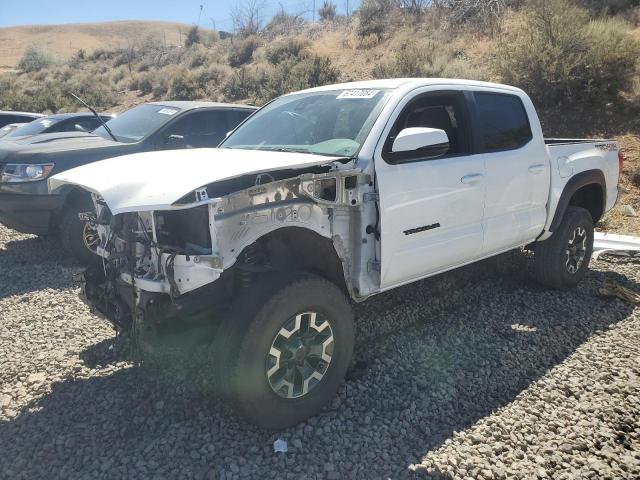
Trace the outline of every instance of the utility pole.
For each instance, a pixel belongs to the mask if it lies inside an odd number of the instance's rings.
[[[315,24],[316,7],[316,2],[317,1],[313,0],[313,15],[312,19],[314,20],[312,20]]]
[[[201,16],[203,9],[204,5],[201,4],[199,7],[200,7],[199,12],[197,25],[199,28],[200,24]]]
[[[215,20],[211,17],[210,16],[211,23],[212,21],[213,30],[216,31],[216,29]]]

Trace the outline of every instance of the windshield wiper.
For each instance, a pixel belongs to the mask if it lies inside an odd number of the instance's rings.
[[[98,113],[78,96],[72,92],[69,92],[72,96],[86,107],[100,122],[105,129],[114,141],[118,142],[118,140],[111,130],[104,121]]]

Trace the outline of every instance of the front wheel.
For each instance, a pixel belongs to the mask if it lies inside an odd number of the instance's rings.
[[[573,206],[569,206],[557,231],[548,239],[536,245],[534,255],[534,272],[538,281],[543,284],[559,290],[567,290],[576,286],[586,274],[593,249],[594,234],[593,221],[590,213],[585,209]]]
[[[70,206],[64,213],[60,223],[60,237],[63,248],[67,254],[77,259],[85,265],[91,265],[97,262],[100,257],[96,254],[96,249],[99,243],[99,237],[94,224],[79,219],[79,213],[93,211],[93,207],[90,203],[78,202]]]
[[[258,285],[247,291],[221,329],[219,343],[224,346],[220,353],[219,380],[230,404],[249,421],[265,428],[276,429],[291,426],[317,413],[335,394],[344,377],[352,356],[354,340],[353,315],[348,300],[339,288],[323,278],[305,273],[295,273],[266,278]]]

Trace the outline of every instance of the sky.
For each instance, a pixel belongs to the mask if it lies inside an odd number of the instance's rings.
[[[0,27],[23,25],[81,23],[100,22],[118,20],[161,20],[193,24],[197,23],[201,4],[203,8],[200,22],[202,26],[211,28],[214,22],[217,29],[231,31],[232,27],[230,12],[233,7],[247,0],[183,0],[179,1],[159,0],[0,0]],[[314,0],[260,0],[264,4],[263,15],[266,21],[283,7],[288,13],[304,14],[305,18],[311,19]],[[350,11],[359,0],[333,0],[338,7],[338,13],[344,13],[348,1]],[[317,10],[323,0],[315,0]]]

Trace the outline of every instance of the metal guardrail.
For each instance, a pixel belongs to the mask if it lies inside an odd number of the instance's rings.
[[[594,237],[594,241],[593,254],[592,258],[596,259],[601,255],[605,253],[624,256],[640,257],[640,238],[632,236],[614,234],[603,232],[595,232]]]

